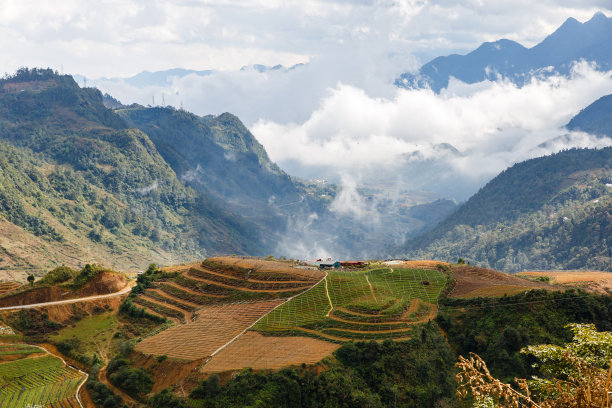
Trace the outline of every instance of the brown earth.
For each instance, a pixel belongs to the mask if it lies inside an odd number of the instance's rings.
[[[247,269],[252,269],[258,272],[264,272],[288,274],[303,278],[309,280],[313,280],[317,281],[321,279],[325,276],[324,272],[318,270],[302,269],[295,268],[291,262],[272,261],[255,258],[227,257],[213,257],[207,259],[213,262],[225,265],[236,266]]]
[[[535,282],[524,279],[505,273],[489,269],[466,265],[467,266],[452,266],[451,271],[455,281],[455,284],[450,294],[451,297],[499,296],[517,294],[523,291],[533,289],[560,290],[560,288],[545,283]]]
[[[436,269],[440,265],[447,267],[451,266],[447,262],[432,260],[414,260],[412,261],[403,261],[399,263],[390,262],[386,263],[388,265],[394,268],[399,268],[420,269]]]
[[[156,356],[148,355],[137,352],[133,352],[130,359],[134,366],[141,367],[150,371],[154,380],[152,392],[155,393],[159,392],[165,388],[173,388],[179,395],[186,396],[188,394],[185,390],[185,383],[187,378],[193,379],[195,377],[201,379],[205,378],[199,372],[198,368],[205,362],[205,359],[198,359],[189,362],[168,358],[160,362]]]
[[[105,271],[98,274],[89,282],[79,289],[74,291],[58,286],[53,286],[30,289],[26,289],[22,292],[0,298],[0,307],[24,305],[71,299],[90,296],[110,294],[125,288],[128,282],[126,277],[122,273],[109,272]]]
[[[120,305],[127,295],[122,296],[112,297],[77,303],[65,304],[42,307],[38,307],[37,309],[45,312],[49,315],[49,319],[65,324],[73,320],[75,316],[92,315],[97,314],[103,311],[118,311]]]
[[[241,370],[247,366],[256,370],[277,369],[287,366],[305,363],[312,364],[316,363],[339,348],[338,344],[307,337],[293,337],[287,336],[279,337],[265,336],[253,331],[249,331],[213,357],[202,367],[201,371],[207,374]]]
[[[144,354],[165,355],[170,358],[180,359],[190,361],[202,359],[210,356],[219,348],[237,336],[263,316],[283,302],[279,300],[257,302],[208,306],[199,309],[197,320],[181,325],[172,327],[152,337],[145,339],[136,346],[135,350]]]
[[[567,286],[571,286],[578,287],[597,294],[612,294],[612,273],[608,272],[592,271],[530,271],[517,274],[531,277],[540,276],[549,276],[551,283]]]

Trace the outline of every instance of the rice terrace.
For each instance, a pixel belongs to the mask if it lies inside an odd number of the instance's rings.
[[[163,268],[163,276],[158,278],[142,293],[133,299],[134,304],[144,307],[147,312],[173,320],[176,325],[142,341],[135,348],[142,354],[191,361],[202,360],[202,373],[226,372],[250,367],[254,369],[277,369],[288,365],[316,363],[339,347],[342,343],[353,340],[409,340],[415,325],[436,318],[437,300],[447,281],[444,264],[431,262],[414,265],[399,264],[390,266],[380,262],[362,267],[324,270],[277,261],[224,257],[208,259],[199,264]]]
[[[4,408],[15,408],[28,406],[63,407],[79,407],[76,397],[76,392],[80,384],[84,382],[85,374],[64,364],[61,359],[47,354],[47,352],[37,347],[23,344],[1,344],[0,349],[0,406]]]

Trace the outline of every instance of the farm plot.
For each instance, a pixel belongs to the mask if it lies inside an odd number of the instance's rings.
[[[378,340],[388,338],[403,340],[409,338],[413,326],[417,323],[428,321],[436,316],[437,310],[435,303],[446,282],[446,275],[436,270],[397,268],[381,268],[367,271],[330,271],[326,279],[312,289],[297,296],[262,319],[253,329],[269,334],[283,334],[306,335],[337,342],[359,339],[373,339]]]
[[[281,337],[264,336],[254,331],[249,331],[213,357],[201,370],[205,373],[216,373],[239,370],[248,367],[258,370],[273,369],[279,369],[286,366],[301,364],[313,364],[319,361],[337,349],[340,345],[312,338],[287,336]]]
[[[22,286],[20,283],[13,281],[9,281],[11,282],[0,282],[0,296],[4,295],[17,289]]]
[[[298,269],[282,263],[251,259],[233,258],[209,258],[200,264],[195,264],[164,268],[165,272],[172,272],[177,275],[172,278],[165,278],[153,283],[151,287],[132,301],[136,304],[145,308],[148,312],[165,317],[178,323],[187,323],[193,320],[201,307],[240,302],[249,302],[289,298],[311,287],[323,277],[324,272]]]
[[[267,301],[205,306],[198,310],[196,320],[188,324],[172,327],[154,336],[144,340],[136,346],[136,350],[145,354],[162,355],[173,358],[192,361],[208,357],[228,342],[238,336],[260,318],[281,303],[282,299]]]
[[[9,362],[0,363],[0,406],[4,408],[13,408],[39,405],[44,406],[51,405],[70,404],[74,399],[77,387],[83,380],[83,375],[75,369],[65,366],[60,359],[50,356],[34,358],[27,358]]]

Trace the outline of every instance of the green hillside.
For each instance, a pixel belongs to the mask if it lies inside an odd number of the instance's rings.
[[[515,271],[529,269],[575,269],[588,268],[612,270],[612,251],[609,237],[612,236],[612,148],[597,149],[573,149],[556,154],[519,163],[498,175],[450,216],[429,232],[409,241],[397,251],[404,256],[452,260],[462,257],[477,264],[507,271]]]
[[[123,268],[144,266],[152,260],[161,263],[182,261],[217,252],[256,253],[263,251],[255,228],[243,219],[220,208],[205,193],[186,186],[160,154],[151,139],[139,129],[128,128],[126,120],[103,106],[101,92],[90,88],[81,89],[70,76],[60,76],[50,70],[23,69],[0,81],[0,221],[0,268],[7,270],[42,269],[61,264],[74,265],[83,262],[117,263]]]

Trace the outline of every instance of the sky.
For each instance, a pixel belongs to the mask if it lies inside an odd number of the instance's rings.
[[[610,142],[579,133],[565,136],[562,127],[578,111],[602,95],[612,93],[610,75],[599,73],[585,64],[577,66],[571,78],[548,78],[519,89],[509,83],[453,84],[439,96],[427,90],[409,91],[396,89],[392,82],[400,73],[417,70],[420,65],[439,55],[468,52],[483,42],[507,37],[529,47],[538,43],[571,16],[584,22],[599,10],[612,17],[610,0],[460,0],[328,0],[167,0],[163,1],[107,0],[65,0],[61,2],[0,0],[0,72],[10,73],[22,66],[51,67],[61,72],[86,76],[92,85],[126,103],[164,102],[203,115],[229,111],[240,117],[283,169],[294,175],[358,183],[395,182],[404,189],[433,189],[458,200],[464,199],[500,171],[518,161],[573,146],[601,146]],[[212,75],[177,78],[163,86],[133,87],[121,79],[143,72],[179,68],[214,71]],[[261,73],[247,66],[282,64],[286,68]],[[441,146],[451,145],[460,155]]]

